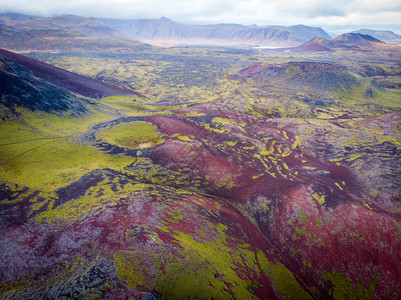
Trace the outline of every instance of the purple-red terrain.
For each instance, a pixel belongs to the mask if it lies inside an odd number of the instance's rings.
[[[69,147],[75,147],[90,159],[85,150],[108,162],[95,167],[88,164],[82,176],[65,180],[61,187],[54,178],[54,190],[46,191],[24,185],[23,168],[10,172],[20,157],[1,163],[0,204],[0,293],[4,299],[313,299],[398,299],[401,295],[401,113],[398,109],[370,115],[343,102],[328,103],[298,99],[301,106],[291,116],[269,113],[243,104],[236,106],[234,93],[230,97],[188,107],[134,111],[115,110],[103,103],[102,112],[109,110],[110,118],[104,118],[65,140],[60,152],[49,152],[62,166],[63,154],[73,156]],[[251,81],[264,87],[273,82],[282,87],[292,81],[291,92],[308,81],[313,92],[321,82],[330,90],[359,88],[356,75],[349,75],[345,66],[326,63],[290,62],[279,64],[254,64],[228,77],[243,89]],[[2,51],[1,55],[32,71],[35,75],[86,96],[97,97],[114,94],[131,94],[130,90],[109,85]],[[135,126],[152,125],[161,142],[141,140],[140,145],[125,143],[122,137],[116,142],[106,136],[109,129],[132,128],[130,139],[135,140]],[[301,118],[291,117],[306,107],[312,111]],[[48,169],[61,177],[69,174]]]
[[[325,46],[320,43],[323,39],[323,38],[316,37],[296,47],[291,50],[293,52],[332,52],[333,50]]]

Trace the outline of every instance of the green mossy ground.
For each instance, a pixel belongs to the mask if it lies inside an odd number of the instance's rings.
[[[78,118],[60,117],[44,113],[34,113],[27,111],[22,111],[22,115],[18,119],[1,121],[0,140],[0,165],[0,179],[5,182],[12,182],[48,193],[53,193],[58,189],[80,178],[84,175],[96,169],[112,168],[120,171],[135,160],[131,158],[108,155],[79,141],[79,135],[84,132],[95,122],[107,119],[107,116],[101,114]]]
[[[126,124],[121,124],[114,127],[103,130],[100,135],[105,141],[111,144],[126,148],[134,149],[147,148],[155,146],[164,142],[163,141],[161,134],[158,132],[156,127],[150,123],[142,122],[133,122]]]

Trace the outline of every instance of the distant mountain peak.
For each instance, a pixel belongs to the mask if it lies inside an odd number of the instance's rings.
[[[331,39],[331,37],[320,27],[313,27],[302,24],[297,24],[299,25],[295,25],[288,27],[290,29],[299,35],[303,36],[306,40],[309,40],[315,37],[319,36],[327,39]]]
[[[158,21],[162,23],[163,24],[175,24],[177,23],[172,20],[164,16],[163,16],[156,21]]]
[[[293,52],[314,52],[343,51],[378,51],[387,50],[392,51],[393,47],[389,45],[370,35],[352,32],[340,35],[335,38],[331,40],[320,37],[316,37],[291,50]]]
[[[260,45],[290,46],[298,45],[316,36],[330,37],[323,29],[304,25],[299,25],[287,27],[283,26],[261,26],[253,25],[247,26],[239,24],[226,23],[220,24],[198,25],[181,24],[169,19],[164,16],[159,19],[137,19],[129,20],[107,19],[99,19],[104,23],[129,36],[136,39],[148,42],[151,40],[156,41],[165,41],[172,42],[179,41],[215,43],[245,44]]]
[[[384,43],[378,39],[377,39],[370,35],[366,34],[357,33],[353,32],[349,32],[351,33],[345,33],[332,40],[337,41],[342,41],[348,43],[358,43],[362,41],[364,42],[368,41],[369,42]]]
[[[329,48],[324,45],[327,40],[328,42],[328,40],[322,37],[316,37],[291,50],[293,52],[332,52],[333,50]]]
[[[73,31],[85,35],[118,38],[129,38],[147,42],[152,41],[173,42],[195,42],[241,44],[255,45],[296,46],[313,38],[319,36],[330,39],[330,37],[323,29],[316,27],[312,27],[301,24],[292,26],[246,26],[239,24],[233,24],[227,23],[223,24],[195,25],[178,23],[164,16],[157,19],[135,19],[131,20],[107,19],[103,18],[97,19],[73,15],[64,15],[56,17],[33,17],[17,14],[9,16],[0,15],[0,23],[6,25],[25,30],[38,29],[43,30],[52,29]]]
[[[0,16],[3,17],[8,18],[12,20],[25,20],[32,19],[33,17],[28,15],[17,13],[9,12],[5,12],[7,13],[1,13]]]
[[[381,41],[388,43],[401,43],[401,35],[399,35],[389,30],[380,30],[364,29],[360,29],[353,32],[356,33],[367,34]]]

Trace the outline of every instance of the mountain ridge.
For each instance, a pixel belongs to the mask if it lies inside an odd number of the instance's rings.
[[[380,30],[364,29],[361,29],[354,31],[351,33],[356,33],[367,34],[380,40],[384,42],[392,44],[395,43],[401,43],[401,35],[397,34],[392,31],[388,30]]]
[[[89,18],[74,16],[65,16],[53,18],[46,18],[15,14],[6,13],[0,15],[0,48],[7,49],[13,51],[28,51],[32,50],[47,51],[101,50],[117,50],[121,49],[134,50],[149,46],[126,37],[112,28],[93,19]]]
[[[33,110],[54,111],[58,112],[65,111],[70,111],[78,115],[86,111],[84,105],[88,100],[82,97],[87,97],[98,99],[106,96],[119,95],[132,95],[139,96],[139,94],[132,90],[107,83],[101,82],[91,78],[73,73],[68,71],[16,53],[0,49],[0,89],[2,92],[2,97],[0,103],[9,109],[13,109],[16,104]]]
[[[120,39],[135,39],[143,42],[158,41],[163,41],[175,43],[222,43],[281,46],[298,46],[316,37],[320,37],[331,40],[332,38],[324,29],[300,24],[289,26],[272,25],[266,26],[236,24],[232,23],[225,23],[202,25],[186,24],[174,21],[164,16],[158,19],[119,19],[86,17],[74,15],[63,15],[52,17],[35,16],[12,12],[0,13],[0,25],[7,26],[20,30],[19,34],[26,32],[45,30],[65,31],[76,35]],[[349,33],[367,34],[377,39],[390,44],[401,43],[401,36],[389,30],[360,29]],[[0,31],[0,40],[4,38],[2,34],[6,27],[2,27]],[[0,47],[7,48],[3,44]]]
[[[316,37],[290,50],[293,52],[331,52],[339,50],[354,51],[374,51],[389,50],[393,50],[395,46],[386,43],[372,36],[359,33],[349,32],[338,36],[331,40],[326,39],[322,37]]]
[[[138,19],[128,20],[99,18],[98,20],[133,38],[144,41],[155,40],[165,40],[193,42],[230,42],[238,44],[258,44],[281,45],[285,46],[294,45],[298,45],[311,37],[319,35],[329,38],[331,37],[320,27],[312,27],[304,25],[296,25],[288,27],[282,26],[261,26],[253,25],[247,26],[239,24],[221,24],[199,25],[190,25],[178,23],[165,17],[158,19]]]
[[[119,38],[123,38],[123,35],[111,27],[107,25],[97,21],[93,18],[69,15],[54,17],[39,17],[20,14],[4,13],[0,15],[0,23],[9,26],[20,29],[30,30],[35,29],[51,29],[75,31],[85,35],[93,36],[103,36]]]

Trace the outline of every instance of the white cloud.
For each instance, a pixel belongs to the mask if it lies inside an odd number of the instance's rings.
[[[350,9],[355,12],[357,11],[364,12],[378,12],[383,11],[388,12],[401,11],[401,1],[387,0],[379,0],[381,1],[373,0],[355,0],[350,3],[349,8]]]
[[[217,23],[233,23],[267,25],[292,25],[301,23],[308,25],[327,27],[355,27],[382,28],[386,26],[390,29],[401,28],[401,0],[339,0],[335,1],[317,0],[183,0],[75,0],[64,1],[44,0],[0,0],[0,12],[17,12],[29,14],[46,16],[66,14],[72,14],[85,16],[119,18],[158,18],[165,16],[179,22],[196,24]]]

